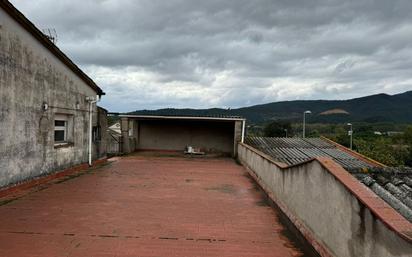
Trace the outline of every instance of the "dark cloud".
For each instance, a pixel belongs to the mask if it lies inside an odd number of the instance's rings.
[[[124,111],[146,108],[175,107],[234,107],[281,100],[321,98],[346,98],[382,92],[395,93],[411,89],[410,69],[412,62],[412,1],[408,0],[236,0],[212,0],[204,1],[182,0],[129,0],[59,1],[43,0],[33,1],[13,0],[12,2],[40,28],[56,27],[59,37],[58,45],[94,79],[107,93],[102,104],[114,111]]]

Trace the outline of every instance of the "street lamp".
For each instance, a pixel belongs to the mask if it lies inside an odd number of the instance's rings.
[[[350,137],[350,148],[352,151],[353,147],[353,127],[352,123],[347,123],[348,126],[350,126],[350,131],[349,129],[348,134]]]
[[[309,110],[308,110],[304,112],[303,115],[303,138],[305,138],[305,133],[306,131],[305,132],[306,128],[305,130],[306,122],[306,114],[310,114],[313,113]]]

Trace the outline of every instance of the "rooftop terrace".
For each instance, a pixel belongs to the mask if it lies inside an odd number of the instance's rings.
[[[281,257],[296,256],[314,256],[304,251],[281,221],[280,213],[268,205],[264,195],[249,176],[246,170],[232,159],[220,158],[209,158],[205,159],[174,157],[155,157],[151,155],[134,155],[121,158],[102,167],[55,180],[36,188],[18,194],[0,204],[0,219],[6,222],[0,222],[0,256],[14,257],[53,256],[212,256],[220,257],[227,256],[277,256]]]

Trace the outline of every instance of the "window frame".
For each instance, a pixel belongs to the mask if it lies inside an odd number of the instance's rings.
[[[70,119],[70,115],[66,114],[55,114],[54,121],[53,136],[54,138],[53,139],[55,147],[63,146],[68,145],[70,144],[69,139],[70,141],[69,133]],[[62,141],[56,141],[56,137],[55,135],[56,131],[63,131],[64,135],[63,137],[64,137]],[[64,122],[64,125],[56,125],[56,122]]]

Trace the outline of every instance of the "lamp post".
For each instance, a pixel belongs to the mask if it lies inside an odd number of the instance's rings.
[[[350,148],[352,151],[353,147],[353,127],[352,123],[347,123],[348,126],[350,126],[350,131],[349,129],[348,134],[350,137]]]
[[[306,122],[306,114],[310,114],[313,113],[309,110],[308,110],[304,112],[303,115],[303,138],[305,138],[306,128],[305,130]]]

